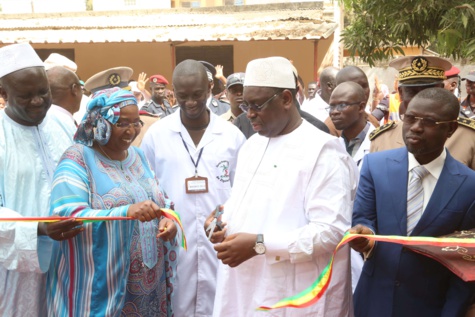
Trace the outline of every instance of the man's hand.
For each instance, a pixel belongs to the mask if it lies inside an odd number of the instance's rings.
[[[55,240],[60,241],[66,240],[74,237],[83,231],[84,231],[83,222],[72,219],[62,220],[62,221],[46,223],[41,221],[38,225],[38,235],[46,235]]]
[[[215,70],[216,68],[216,73],[215,78],[219,80],[225,87],[227,80],[223,73],[223,66],[221,65],[216,65]]]
[[[218,79],[221,79],[219,78],[224,77],[223,72],[223,66],[221,65],[216,65],[215,70],[216,68],[216,73],[215,77]]]
[[[215,244],[216,243],[221,243],[224,239],[226,232],[226,223],[223,222],[221,226],[223,226],[221,230],[217,225],[214,229],[214,231],[211,237],[210,241]],[[209,235],[209,231],[206,231],[214,219],[217,211],[215,208],[207,218],[204,224],[205,235],[208,237]],[[218,216],[218,220],[221,220],[222,215]]]
[[[143,72],[142,71],[139,75],[137,82],[137,87],[142,93],[145,89],[145,86],[149,78],[147,78],[147,74]]]
[[[257,236],[256,234],[243,233],[237,233],[226,237],[222,243],[214,246],[214,248],[217,252],[217,258],[221,260],[223,264],[229,265],[231,267],[237,267],[242,263],[257,255],[254,248],[256,242]]]
[[[157,238],[161,238],[164,241],[170,241],[174,239],[177,233],[177,227],[175,223],[175,222],[170,219],[166,218],[164,218],[159,222],[158,229],[160,233],[157,236]]]
[[[357,238],[355,239],[350,241],[349,244],[351,248],[358,252],[363,253],[370,251],[373,247],[374,245],[374,241],[366,239],[367,238]],[[362,234],[373,235],[373,233],[368,227],[358,224],[349,230],[349,233],[356,234]]]
[[[150,221],[156,218],[159,218],[162,214],[161,210],[157,204],[150,200],[147,200],[142,202],[130,205],[127,212],[127,216],[137,219],[142,222]]]

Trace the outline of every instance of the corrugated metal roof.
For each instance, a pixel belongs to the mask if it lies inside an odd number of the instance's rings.
[[[317,6],[306,3],[298,5],[283,4],[272,6],[247,6],[247,8],[226,7],[201,9],[177,9],[148,11],[115,12],[98,14],[77,13],[73,14],[39,15],[3,16],[0,22],[0,42],[7,44],[27,41],[31,43],[94,43],[117,42],[160,42],[193,41],[227,41],[321,39],[326,38],[332,34],[337,26],[334,22],[323,18],[323,10]]]

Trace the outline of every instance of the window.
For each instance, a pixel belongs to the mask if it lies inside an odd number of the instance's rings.
[[[202,46],[194,47],[180,46],[176,47],[176,62],[177,64],[184,60],[188,59],[201,60],[206,61],[214,65],[223,65],[223,72],[225,77],[229,76],[230,74],[234,73],[234,67],[233,49],[233,45],[224,45],[222,46]],[[217,79],[214,79],[214,83],[213,94],[215,95],[223,91],[225,87],[220,84]]]

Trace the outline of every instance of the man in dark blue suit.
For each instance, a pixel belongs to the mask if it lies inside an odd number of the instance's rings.
[[[456,96],[441,88],[430,88],[422,91],[410,102],[403,119],[403,137],[406,147],[367,155],[363,165],[353,212],[353,227],[349,232],[369,234],[436,237],[475,227],[475,172],[453,158],[443,144],[456,131],[459,106]],[[375,244],[364,238],[353,240],[351,246],[357,251],[363,253],[366,259],[360,279],[354,295],[355,317],[429,317],[440,316],[455,317],[464,315],[474,295],[472,284],[463,281],[438,262],[396,244],[384,243]],[[413,169],[421,169],[420,164],[426,172],[418,186],[413,186]],[[418,198],[420,203],[418,216],[414,203]]]

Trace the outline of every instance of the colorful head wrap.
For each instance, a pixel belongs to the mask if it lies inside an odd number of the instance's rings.
[[[118,87],[104,90],[97,92],[87,106],[87,110],[82,120],[74,137],[74,140],[78,143],[88,146],[92,146],[94,141],[96,141],[101,145],[105,145],[109,140],[112,127],[111,125],[116,123],[120,116],[120,109],[129,105],[137,105],[137,101],[133,94],[129,90],[124,90]]]

